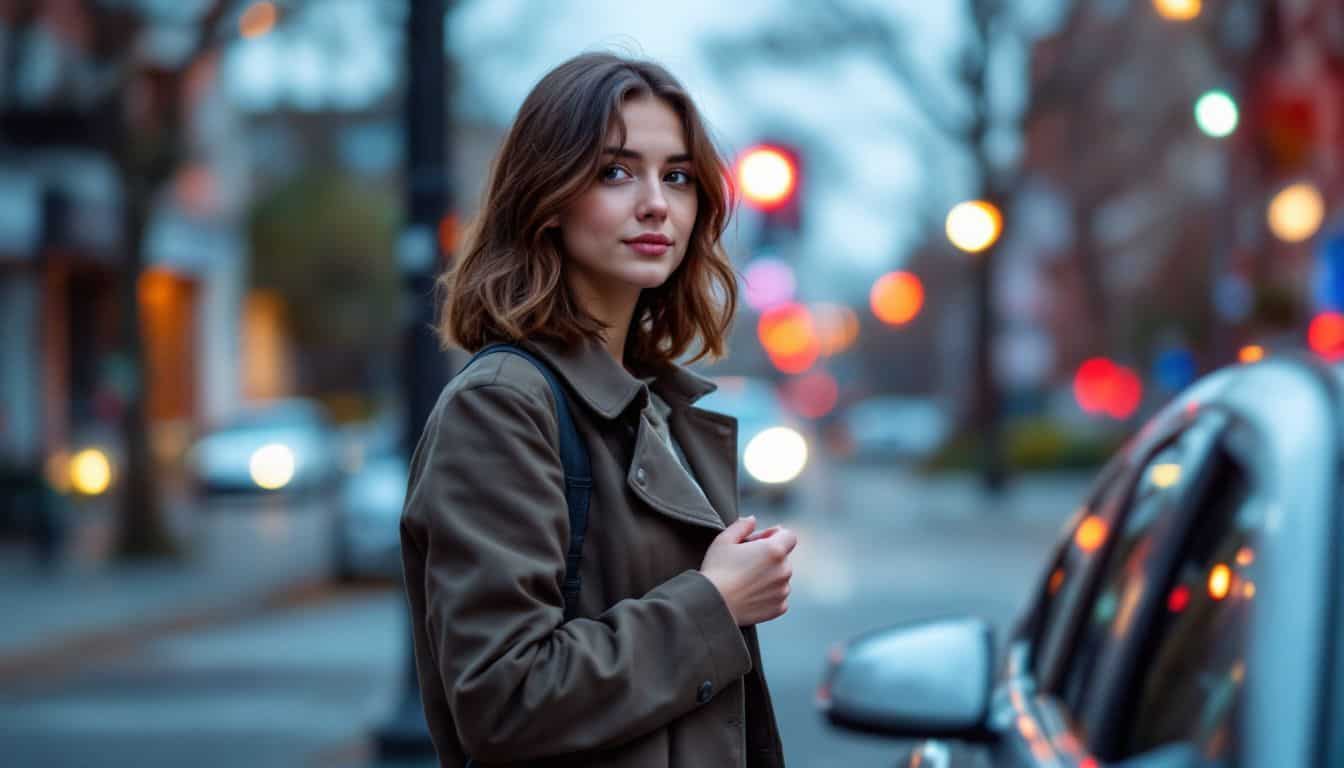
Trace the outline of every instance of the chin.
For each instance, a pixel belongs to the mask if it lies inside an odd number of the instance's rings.
[[[637,269],[631,270],[622,276],[624,281],[634,287],[642,289],[656,288],[664,284],[671,275],[673,270],[661,265],[655,266],[647,265]]]

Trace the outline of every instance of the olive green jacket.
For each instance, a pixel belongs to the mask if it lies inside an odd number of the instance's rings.
[[[650,768],[783,767],[783,755],[753,627],[739,629],[716,588],[697,570],[712,539],[737,517],[736,420],[692,406],[715,385],[678,366],[657,374],[653,387],[671,409],[667,422],[695,477],[691,478],[654,431],[648,388],[594,342],[571,349],[540,341],[523,345],[548,362],[569,388],[572,415],[590,453],[593,480],[577,619],[564,623],[562,589],[569,530],[554,400],[544,377],[526,360],[505,353],[482,357],[453,379],[440,396],[416,449],[400,532],[416,660],[426,716],[442,765],[457,768],[470,756],[481,766],[564,766]]]

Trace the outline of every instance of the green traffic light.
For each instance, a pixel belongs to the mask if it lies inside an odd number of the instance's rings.
[[[1234,99],[1225,91],[1216,89],[1205,92],[1196,102],[1194,111],[1197,125],[1207,135],[1214,138],[1225,138],[1235,131],[1239,121],[1239,109]]]

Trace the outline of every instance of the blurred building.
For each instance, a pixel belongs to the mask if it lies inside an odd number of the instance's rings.
[[[113,92],[117,60],[95,57],[88,9],[76,3],[39,4],[28,18],[13,12],[0,18],[0,295],[0,321],[7,330],[0,345],[0,463],[32,467],[87,436],[114,441],[120,412],[137,378],[124,353],[127,184],[108,139],[125,94]],[[146,269],[137,290],[144,333],[150,418],[157,424],[156,447],[166,454],[182,451],[187,427],[234,410],[238,400],[238,331],[244,265],[239,223],[247,191],[247,156],[240,142],[236,114],[219,88],[216,58],[206,52],[185,76],[186,163],[153,198],[143,244]]]
[[[1232,0],[1208,5],[1194,21],[1164,19],[1150,2],[1074,2],[1059,32],[1036,45],[1031,59],[1032,93],[1025,129],[1024,173],[1016,194],[1018,241],[1005,243],[1006,278],[999,304],[1045,288],[1032,309],[1050,331],[1057,379],[1066,382],[1084,359],[1101,355],[1116,358],[1154,380],[1153,400],[1171,393],[1160,384],[1163,363],[1183,354],[1193,361],[1192,374],[1234,361],[1238,346],[1271,334],[1300,330],[1311,303],[1321,238],[1288,244],[1269,231],[1267,211],[1274,194],[1295,180],[1319,185],[1328,210],[1339,208],[1339,155],[1343,145],[1341,70],[1344,64],[1344,6],[1330,0]],[[1228,136],[1201,124],[1195,108],[1201,97],[1215,93],[1233,106]],[[1034,276],[1015,275],[1028,263]]]

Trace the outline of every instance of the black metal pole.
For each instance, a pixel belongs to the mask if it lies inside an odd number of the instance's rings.
[[[403,110],[405,126],[406,223],[399,242],[397,256],[403,279],[406,325],[403,336],[402,371],[404,416],[403,451],[410,456],[438,395],[450,375],[448,356],[441,350],[434,328],[433,285],[448,256],[437,233],[451,203],[448,155],[449,76],[445,48],[446,0],[411,0],[406,29],[407,79]],[[393,715],[376,730],[375,739],[379,760],[430,757],[434,752],[423,712],[410,632],[407,628],[401,698]]]
[[[996,243],[974,257],[974,296],[975,308],[973,377],[975,397],[974,408],[974,424],[979,433],[981,479],[984,490],[993,495],[1001,494],[1007,482],[1007,465],[1003,448],[1001,397],[994,358],[995,338],[998,327],[994,290],[995,276],[997,269]],[[976,112],[970,132],[974,159],[982,178],[980,185],[983,197],[1001,211],[1006,206],[999,176],[989,158],[986,144],[990,129],[992,101],[987,76],[991,28],[1000,9],[999,0],[972,0],[969,6],[975,33],[980,44],[978,58],[967,73],[968,84],[976,102]]]

